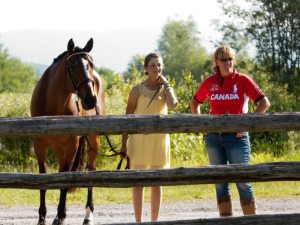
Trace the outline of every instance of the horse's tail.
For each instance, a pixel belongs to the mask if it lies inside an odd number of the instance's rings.
[[[77,151],[74,162],[72,167],[72,171],[82,171],[84,168],[84,157],[86,142],[86,138],[84,137],[80,137],[79,142],[79,143]]]

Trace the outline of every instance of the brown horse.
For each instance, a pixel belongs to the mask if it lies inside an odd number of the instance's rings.
[[[39,81],[33,93],[31,101],[31,116],[45,116],[62,115],[85,116],[105,113],[104,100],[104,92],[101,78],[94,68],[93,60],[89,53],[92,49],[93,45],[92,37],[83,48],[76,47],[72,39],[68,41],[67,51],[59,55],[47,69]],[[40,173],[46,173],[46,159],[48,148],[51,147],[59,165],[59,172],[76,171],[81,164],[79,162],[82,158],[82,151],[85,145],[85,140],[87,140],[90,148],[94,150],[88,152],[88,158],[86,168],[91,171],[96,169],[96,158],[100,142],[99,138],[94,135],[83,137],[65,134],[64,136],[41,136],[33,138],[34,150],[36,154]],[[66,217],[66,199],[68,189],[61,189],[59,202],[57,210],[57,215],[52,224],[63,224]],[[88,194],[86,206],[86,214],[83,224],[93,224],[93,211],[92,186],[88,190]],[[45,224],[45,220],[47,211],[46,207],[45,198],[46,190],[40,190],[39,224]]]

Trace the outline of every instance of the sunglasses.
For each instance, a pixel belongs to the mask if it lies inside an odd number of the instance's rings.
[[[225,62],[229,61],[233,61],[233,58],[222,58],[224,59],[219,59],[220,61]]]

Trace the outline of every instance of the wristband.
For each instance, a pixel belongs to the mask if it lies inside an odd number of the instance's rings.
[[[165,89],[171,88],[170,84],[169,83],[165,83],[164,86]]]

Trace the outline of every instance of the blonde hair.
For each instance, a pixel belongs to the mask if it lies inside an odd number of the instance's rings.
[[[223,45],[225,46],[221,46],[217,48],[214,54],[213,61],[213,70],[218,72],[219,68],[216,64],[216,60],[217,60],[228,57],[233,58],[231,59],[235,60],[235,53],[233,49],[231,47],[227,46]]]

